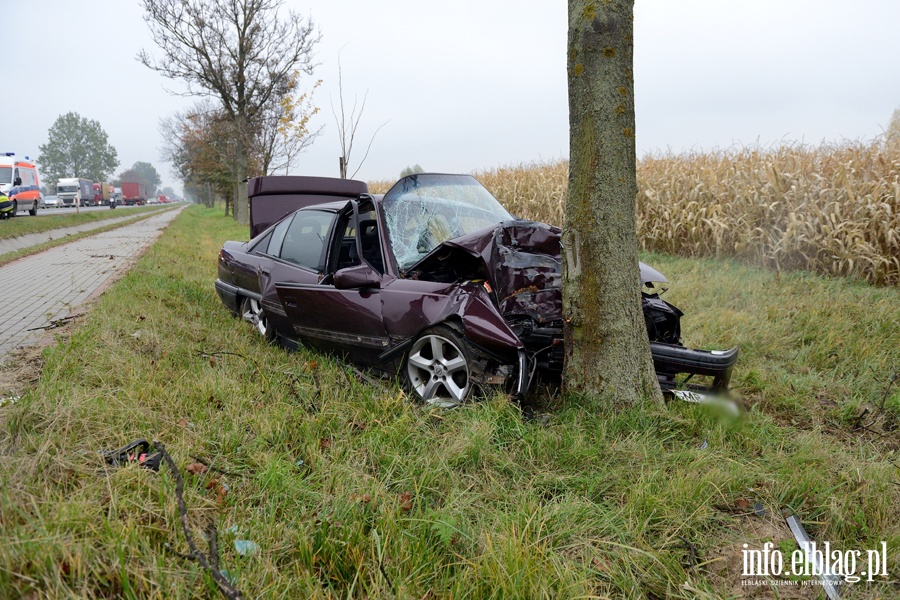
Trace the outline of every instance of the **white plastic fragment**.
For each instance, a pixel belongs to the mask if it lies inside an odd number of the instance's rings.
[[[236,551],[243,556],[256,555],[260,550],[260,546],[254,542],[247,540],[234,540],[234,546]]]
[[[683,401],[692,403],[701,404],[718,407],[723,409],[732,416],[736,417],[740,416],[740,410],[734,401],[723,397],[705,394],[693,391],[683,390],[672,390],[674,397]]]

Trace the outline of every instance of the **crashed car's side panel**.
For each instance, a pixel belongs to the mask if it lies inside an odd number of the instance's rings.
[[[339,290],[333,285],[302,285],[286,283],[276,283],[277,294],[286,312],[296,336],[305,342],[324,350],[349,353],[352,359],[359,362],[372,363],[389,347],[389,341],[382,318],[380,290]]]

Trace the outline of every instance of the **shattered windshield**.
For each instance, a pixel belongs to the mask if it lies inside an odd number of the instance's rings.
[[[389,242],[400,269],[405,270],[416,263],[437,246],[446,241],[513,218],[479,182],[469,175],[414,174],[398,181],[384,197],[383,204]]]

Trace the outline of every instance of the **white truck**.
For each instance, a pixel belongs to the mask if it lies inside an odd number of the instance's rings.
[[[90,180],[78,178],[65,178],[59,180],[57,184],[57,196],[62,207],[69,207],[84,206],[88,203],[92,203],[94,195],[93,188],[93,184]]]

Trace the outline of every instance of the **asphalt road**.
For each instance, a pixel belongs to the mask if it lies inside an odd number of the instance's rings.
[[[0,305],[8,309],[0,323],[0,363],[7,362],[10,352],[20,346],[37,343],[54,324],[76,312],[79,306],[115,275],[125,271],[136,257],[155,241],[162,231],[181,211],[186,205],[128,225],[77,240],[13,262],[0,268]]]

